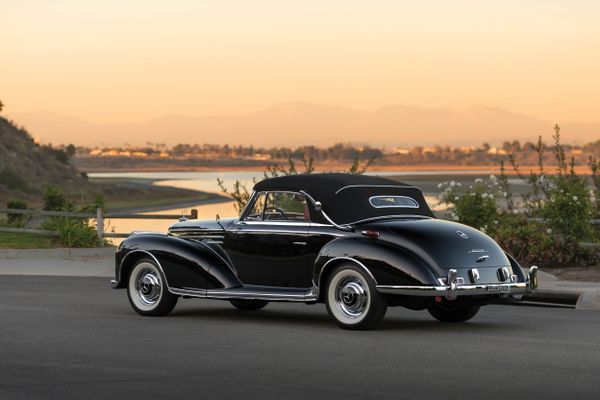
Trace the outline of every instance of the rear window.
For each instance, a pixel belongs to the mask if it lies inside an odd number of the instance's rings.
[[[379,196],[373,196],[369,198],[369,203],[375,208],[419,208],[419,205],[416,200],[410,197],[405,196],[385,195]]]

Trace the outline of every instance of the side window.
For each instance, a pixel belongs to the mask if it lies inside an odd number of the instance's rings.
[[[264,215],[264,220],[275,221],[291,221],[310,222],[310,217],[309,212],[305,196],[301,194],[289,192],[269,192],[267,196]]]
[[[260,193],[257,197],[249,213],[246,215],[245,220],[254,221],[262,220],[263,216],[264,207],[265,201],[265,193]]]

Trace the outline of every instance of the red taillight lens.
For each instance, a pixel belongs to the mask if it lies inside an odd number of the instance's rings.
[[[367,230],[360,232],[363,233],[361,234],[370,238],[377,239],[380,235],[381,234],[377,231],[373,230]]]

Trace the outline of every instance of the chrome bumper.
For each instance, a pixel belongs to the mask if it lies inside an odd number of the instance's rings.
[[[496,283],[490,284],[458,284],[457,271],[454,269],[449,270],[445,285],[433,286],[390,285],[377,285],[376,288],[381,293],[401,295],[420,296],[443,296],[449,300],[456,299],[457,296],[487,295],[507,294],[508,295],[530,293],[538,287],[537,266],[533,266],[529,269],[528,276],[528,280],[524,282]]]
[[[112,288],[117,288],[118,284],[118,281],[114,279],[112,279],[111,281],[110,279],[110,284]]]

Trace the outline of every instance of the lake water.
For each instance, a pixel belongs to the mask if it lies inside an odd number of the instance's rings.
[[[253,180],[260,180],[264,178],[263,172],[253,171],[213,171],[211,172],[127,172],[93,173],[88,174],[90,178],[130,178],[154,180],[155,185],[176,187],[180,188],[198,190],[206,192],[221,193],[217,183],[217,178],[222,179],[226,187],[231,188],[237,179],[246,184],[250,191],[253,185]],[[163,220],[137,220],[118,219],[106,221],[106,232],[128,233],[134,231],[151,231],[166,232],[168,228],[175,221]],[[232,201],[213,204],[201,204],[189,207],[188,209],[166,209],[146,214],[187,214],[191,208],[196,208],[200,219],[214,218],[217,214],[221,217],[228,217],[237,216]],[[390,176],[423,176],[444,175],[448,176],[457,175],[473,175],[489,173],[485,170],[460,171],[450,170],[420,171],[405,171],[369,171],[367,175]],[[433,209],[438,201],[436,196],[426,196],[427,201]],[[113,242],[118,244],[118,239]]]

